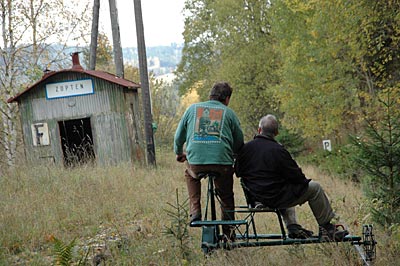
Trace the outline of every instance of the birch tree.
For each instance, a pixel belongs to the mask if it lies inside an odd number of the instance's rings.
[[[38,80],[41,76],[43,70],[50,68],[56,70],[65,65],[65,59],[70,57],[67,49],[74,45],[78,46],[86,43],[88,24],[90,20],[88,15],[89,1],[72,0],[65,3],[61,0],[0,0],[1,43],[0,48],[0,93],[1,133],[0,144],[4,153],[0,155],[0,163],[13,167],[16,156],[18,135],[17,130],[17,112],[15,104],[7,104],[7,99],[13,96],[31,83]]]

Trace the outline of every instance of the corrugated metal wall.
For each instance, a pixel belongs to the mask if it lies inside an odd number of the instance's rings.
[[[140,122],[140,114],[137,93],[132,90],[125,89],[116,84],[83,74],[71,72],[53,76],[45,81],[48,83],[92,78],[94,87],[94,94],[54,99],[46,99],[45,84],[41,84],[24,95],[20,101],[20,108],[27,159],[33,162],[53,160],[57,163],[63,163],[63,158],[58,121],[85,118],[89,117],[91,122],[94,148],[97,162],[102,165],[134,160],[141,160],[136,156],[142,154],[142,138]],[[50,146],[33,146],[33,139],[31,125],[39,122],[44,122],[48,123],[50,142]]]

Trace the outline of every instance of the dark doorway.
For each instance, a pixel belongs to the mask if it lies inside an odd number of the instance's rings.
[[[58,122],[60,131],[61,142],[63,153],[65,166],[75,166],[94,162],[95,156],[93,144],[92,132],[90,122],[90,118],[84,118],[80,119],[60,121]]]

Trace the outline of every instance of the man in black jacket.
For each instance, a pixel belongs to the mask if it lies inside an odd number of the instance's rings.
[[[308,232],[297,224],[295,217],[294,206],[308,202],[311,209],[319,225],[319,234],[321,238],[338,241],[342,240],[349,232],[340,225],[331,224],[331,221],[335,216],[329,201],[325,193],[319,183],[312,181],[306,178],[301,169],[285,148],[274,139],[278,132],[278,123],[275,116],[271,115],[266,115],[260,121],[258,131],[259,134],[255,136],[253,140],[245,144],[241,150],[236,161],[236,175],[242,177],[244,185],[248,188],[253,198],[271,208],[287,209],[292,215],[288,217],[283,215],[290,237],[291,229]]]

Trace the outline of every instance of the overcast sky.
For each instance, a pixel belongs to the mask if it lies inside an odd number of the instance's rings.
[[[183,44],[183,39],[182,35],[184,24],[182,12],[185,0],[141,0],[143,21],[145,36],[145,40],[146,46],[170,45],[172,43]],[[136,31],[133,0],[116,0],[117,4],[122,47],[137,47]],[[99,30],[105,32],[109,37],[111,43],[112,41],[110,16],[109,14],[109,5],[108,0],[100,0],[100,15]]]

